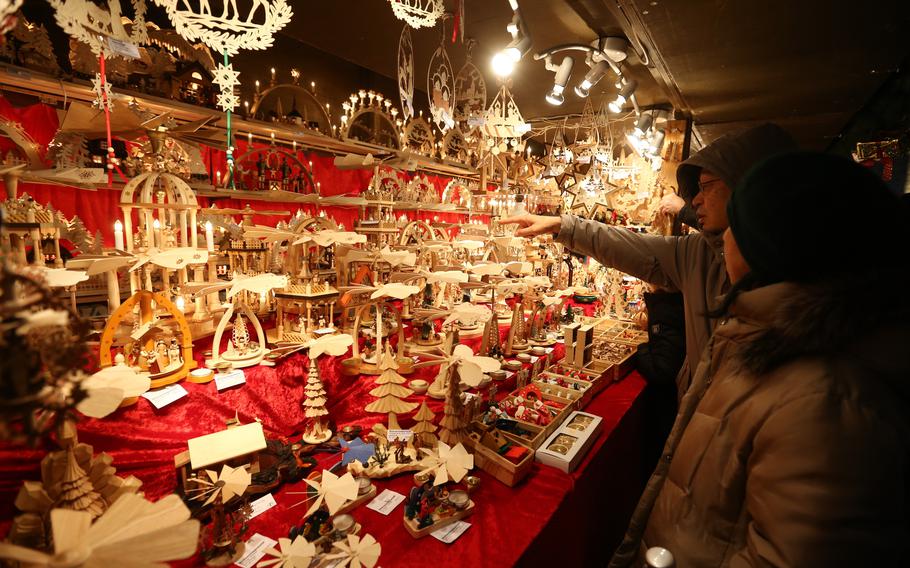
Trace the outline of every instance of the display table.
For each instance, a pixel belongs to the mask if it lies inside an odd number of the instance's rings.
[[[606,555],[619,539],[639,493],[638,406],[644,382],[635,372],[597,395],[585,410],[604,417],[603,432],[579,469],[571,475],[537,463],[528,479],[515,488],[508,488],[484,472],[475,470],[482,481],[476,493],[477,512],[467,520],[473,525],[455,544],[447,545],[429,536],[416,542],[402,527],[402,504],[387,517],[361,506],[352,514],[383,546],[380,566],[483,566],[540,565],[546,557],[567,566],[590,565],[597,554]],[[158,411],[145,399],[102,420],[84,420],[79,423],[79,440],[112,455],[119,475],[134,475],[143,481],[142,491],[154,500],[174,491],[176,484],[173,457],[185,449],[189,438],[224,429],[225,421],[237,415],[242,423],[260,419],[268,436],[293,437],[305,420],[301,406],[308,359],[299,353],[273,367],[254,367],[246,370],[247,384],[218,393],[214,384],[182,383],[190,395]],[[341,425],[358,423],[366,428],[385,419],[385,415],[363,415],[375,377],[346,378],[337,372],[338,361],[327,356],[319,362],[327,394],[331,419]],[[5,534],[14,513],[13,500],[24,479],[39,479],[39,462],[45,451],[5,447],[0,450],[0,534]],[[274,539],[285,536],[290,525],[300,522],[306,506],[291,507],[303,497],[287,493],[306,490],[305,483],[284,485],[274,496],[279,505],[250,521],[248,536],[258,532]],[[379,491],[389,488],[405,495],[414,484],[410,474],[375,482]],[[497,399],[514,388],[514,377],[497,385]],[[326,469],[339,460],[338,454],[316,456]],[[431,379],[436,373],[435,366],[406,377]],[[431,409],[441,418],[442,402],[427,398]],[[403,427],[410,427],[414,421],[407,415],[399,417]],[[180,566],[196,565],[197,561],[184,561]],[[407,400],[420,401],[425,397],[414,395]]]

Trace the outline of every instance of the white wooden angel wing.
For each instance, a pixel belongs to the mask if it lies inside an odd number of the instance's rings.
[[[227,294],[227,297],[232,297],[241,291],[248,291],[259,294],[265,293],[275,288],[282,288],[288,286],[288,276],[269,273],[264,273],[249,277],[241,277],[236,274],[231,287]]]
[[[384,297],[388,297],[398,299],[403,299],[420,291],[420,287],[416,286],[407,285],[400,283],[389,283],[380,287],[370,295],[371,299],[376,299]]]
[[[421,271],[421,274],[425,276],[428,282],[459,283],[463,283],[468,282],[469,278],[468,274],[464,272],[455,270],[450,270],[448,271],[437,271],[433,272],[427,271]]]
[[[329,335],[325,335],[309,342],[309,357],[313,359],[317,358],[323,354],[328,354],[332,356],[340,356],[345,354],[354,341],[352,336],[348,334],[333,334]]]
[[[43,274],[49,287],[65,287],[74,286],[81,282],[88,280],[89,276],[85,271],[79,270],[69,270],[64,268],[62,269],[44,269]]]
[[[486,264],[468,265],[467,270],[473,274],[484,275],[498,275],[502,273],[505,268],[505,265],[501,263],[484,263]]]

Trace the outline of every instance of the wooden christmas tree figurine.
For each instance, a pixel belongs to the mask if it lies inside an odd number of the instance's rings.
[[[301,438],[307,443],[316,444],[324,442],[331,438],[332,432],[328,425],[326,403],[326,393],[322,384],[316,359],[310,359],[307,383],[304,390],[305,398],[303,405],[305,409],[305,415],[310,421]]]
[[[513,313],[507,343],[505,349],[505,355],[510,356],[515,352],[522,352],[528,349],[526,324],[524,316],[524,304],[523,300],[516,303],[513,308]]]
[[[433,422],[435,415],[429,408],[424,400],[414,417],[416,423],[411,429],[424,445],[429,446],[435,446],[437,438],[435,434],[437,427]]]
[[[444,417],[440,423],[439,440],[453,447],[457,444],[463,442],[467,435],[467,423],[464,419],[464,410],[461,398],[460,383],[457,365],[453,365],[449,367],[450,376],[448,380],[444,410]]]
[[[238,313],[235,319],[234,327],[232,333],[232,339],[231,343],[234,351],[240,354],[245,354],[248,350],[250,338],[244,318]]]
[[[412,390],[401,385],[407,380],[396,372],[398,365],[387,343],[386,348],[380,362],[380,367],[384,371],[375,381],[378,386],[370,391],[370,395],[377,398],[364,408],[367,412],[400,414],[409,412],[417,408],[417,403],[406,402],[402,399],[414,394]],[[390,423],[397,423],[393,417],[389,416]]]
[[[71,444],[67,449],[67,453],[64,471],[57,500],[54,506],[58,508],[89,512],[95,518],[99,517],[106,509],[106,504],[99,493],[95,490],[90,478],[82,468],[78,465],[73,446]]]
[[[487,321],[484,326],[482,342],[478,355],[487,356],[497,358],[501,358],[503,354],[501,345],[498,321],[494,313],[494,317]]]

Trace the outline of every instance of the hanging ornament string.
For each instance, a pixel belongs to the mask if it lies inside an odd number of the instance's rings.
[[[106,66],[105,61],[104,52],[102,49],[99,56],[99,91],[101,106],[104,112],[106,130],[107,152],[106,167],[108,171],[108,188],[112,188],[114,171],[115,169],[123,182],[128,182],[116,163],[115,152],[112,142],[110,111],[111,102],[109,97],[110,91],[110,87],[106,80]]]
[[[233,153],[234,149],[232,131],[232,107],[229,103],[225,108],[226,116],[227,144],[226,156],[229,184],[230,189],[235,189],[234,168],[234,158]],[[230,67],[227,48],[223,51],[224,67]],[[231,86],[231,91],[233,91],[233,86]]]
[[[454,23],[452,33],[451,43],[455,44],[459,34],[459,30],[461,26],[461,19],[463,8],[463,0],[457,0],[457,6],[454,17]]]

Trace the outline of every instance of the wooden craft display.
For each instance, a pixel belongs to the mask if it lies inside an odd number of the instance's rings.
[[[361,355],[359,343],[356,339],[364,316],[368,310],[378,304],[371,302],[358,307],[355,315],[352,335],[356,338],[354,340],[352,357],[341,361],[341,373],[347,376],[356,376],[361,374],[378,375],[382,373],[380,362],[381,354],[376,354],[374,362],[370,363],[365,362]],[[404,354],[403,347],[405,343],[404,328],[400,312],[396,311],[395,316],[397,324],[397,337],[396,362],[398,366],[397,370],[399,374],[406,375],[412,373],[414,369],[412,359]]]
[[[180,337],[172,337],[172,344],[180,350],[175,356],[172,349],[168,351],[168,365],[156,371],[148,366],[143,367],[140,357],[130,365],[139,370],[140,374],[147,374],[151,382],[151,388],[157,388],[178,382],[187,376],[196,366],[192,351],[192,339],[189,327],[181,311],[163,295],[143,290],[139,290],[123,303],[109,318],[102,333],[100,342],[99,363],[102,369],[109,367],[113,364],[113,354],[115,337],[121,326],[138,308],[138,328],[132,335],[134,351],[149,353],[156,352],[155,357],[162,357],[160,346],[151,334],[158,325],[164,326],[169,323],[177,329],[175,334]],[[162,310],[173,319],[169,322],[156,316],[156,310]]]
[[[558,468],[564,472],[569,473],[575,469],[583,459],[586,453],[596,439],[601,429],[602,420],[599,416],[575,410],[566,420],[563,424],[550,435],[536,453],[536,461]]]
[[[406,530],[414,539],[419,539],[427,536],[439,529],[466,518],[474,513],[476,506],[473,500],[469,500],[464,509],[460,510],[456,510],[450,515],[444,517],[440,517],[434,514],[434,523],[424,528],[418,528],[417,520],[404,518],[403,523]]]
[[[510,439],[494,427],[485,425],[478,421],[474,421],[471,426],[471,430],[465,442],[473,451],[475,466],[485,471],[509,487],[514,487],[530,474],[533,466],[534,457],[534,450],[529,446],[514,439]],[[490,447],[491,443],[499,447],[509,443],[525,450],[525,456],[516,463],[505,457]]]
[[[266,346],[267,339],[260,322],[256,315],[245,301],[239,300],[229,304],[227,309],[223,313],[215,332],[212,345],[212,358],[205,361],[207,366],[212,367],[222,362],[228,363],[235,368],[245,368],[259,364],[269,352]],[[236,316],[229,345],[227,350],[222,351],[222,343],[223,335],[236,312]],[[255,347],[246,348],[249,344],[249,338],[247,334],[244,338],[246,324],[244,318],[251,323],[256,334],[257,342]],[[243,341],[237,339],[243,336]],[[237,343],[244,343],[243,347]]]
[[[539,429],[540,434],[535,436],[529,443],[531,447],[537,449],[547,436],[557,429],[566,418],[575,408],[575,402],[571,402],[560,409],[548,424],[544,425],[540,425],[525,421],[512,417],[510,417],[524,429]],[[554,402],[561,405],[565,404],[565,400],[553,395],[546,394],[542,394],[542,400],[547,401]],[[514,401],[518,392],[513,392],[500,403]]]

